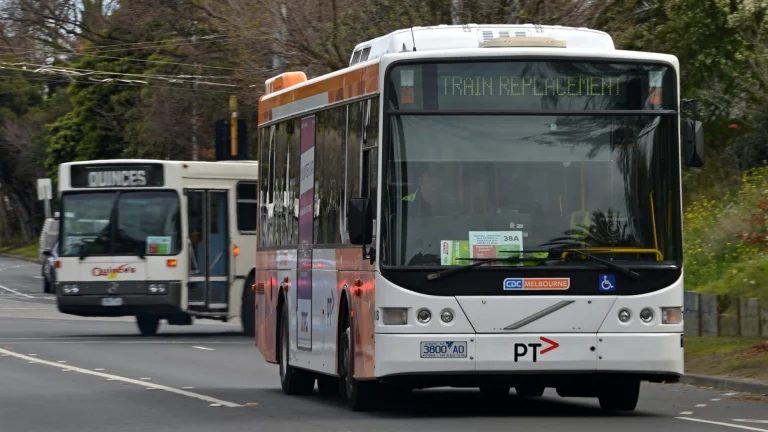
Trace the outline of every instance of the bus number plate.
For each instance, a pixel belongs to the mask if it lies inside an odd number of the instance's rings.
[[[467,358],[467,341],[422,341],[420,344],[420,358]]]
[[[123,304],[123,299],[119,297],[107,297],[101,299],[101,305],[104,306],[122,306]]]

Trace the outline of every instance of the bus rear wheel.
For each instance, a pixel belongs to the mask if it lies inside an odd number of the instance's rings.
[[[252,288],[254,281],[253,275],[250,275],[244,283],[241,307],[241,322],[244,335],[250,337],[255,337],[255,295]]]
[[[279,367],[281,386],[284,393],[291,395],[304,395],[311,394],[314,388],[315,379],[313,375],[306,371],[294,367],[290,365],[289,360],[290,353],[289,349],[290,345],[289,332],[289,316],[287,307],[283,306],[281,311],[279,342]]]
[[[159,326],[159,317],[151,315],[144,314],[136,315],[136,322],[141,334],[144,336],[152,336],[156,334],[158,330]]]
[[[639,392],[640,384],[639,380],[624,380],[616,382],[605,383],[601,386],[598,392],[598,398],[601,408],[605,410],[616,411],[631,411],[635,409],[639,398]]]

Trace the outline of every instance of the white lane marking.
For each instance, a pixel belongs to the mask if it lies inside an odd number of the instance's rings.
[[[103,371],[106,369],[104,368],[94,368],[94,371]]]
[[[69,365],[65,366],[54,362],[38,359],[4,349],[0,348],[0,353],[9,355],[24,360],[31,360],[30,363],[38,363],[62,369],[66,369],[83,374],[101,377],[111,381],[119,381],[144,387],[150,389],[162,390],[171,393],[212,403],[220,404],[229,408],[241,407],[242,405],[208,396],[158,384],[142,381],[120,376],[93,371]]]
[[[732,419],[732,421],[738,422],[751,423],[764,424],[768,424],[768,420],[752,419]]]
[[[21,268],[21,265],[16,265],[14,266],[7,267],[1,268],[0,267],[0,271],[4,271],[5,270]]]
[[[692,415],[693,413],[693,411],[684,411],[679,413],[681,414],[679,415]]]
[[[686,417],[674,417],[677,419],[690,421],[711,424],[739,429],[749,430],[753,431],[762,432],[768,432],[768,429],[757,428],[753,427],[735,424],[705,420],[696,418]]]
[[[211,351],[215,350],[215,349],[202,346],[194,346],[192,347],[198,349],[202,350]]]
[[[186,386],[182,387],[182,389],[194,389],[194,387],[192,386]]]
[[[708,405],[706,404],[697,404],[694,406],[698,408],[702,407],[706,407]]]
[[[730,392],[728,393],[724,393],[724,396],[734,396],[738,394],[735,392]]]
[[[719,398],[714,398],[710,399],[710,401],[721,401],[721,399]]]
[[[143,377],[141,378],[140,379],[140,380],[145,381],[150,381],[153,379],[149,377]]]
[[[7,291],[11,293],[22,297],[29,298],[34,298],[33,296],[23,293],[20,292],[16,290],[0,285],[0,289],[6,290]]]

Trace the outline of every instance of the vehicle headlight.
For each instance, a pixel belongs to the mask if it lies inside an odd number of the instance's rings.
[[[77,284],[64,284],[60,287],[62,288],[62,293],[65,294],[78,294],[79,292],[79,288]]]
[[[683,313],[681,307],[662,307],[661,310],[662,320],[662,324],[680,324],[683,320]]]
[[[640,318],[642,322],[646,323],[650,323],[653,320],[654,316],[653,308],[647,307],[643,309],[642,309],[639,315]]]
[[[428,309],[424,308],[421,308],[417,313],[417,319],[420,323],[424,324],[428,323],[431,319],[431,313]]]
[[[632,316],[632,314],[630,310],[626,308],[622,308],[618,313],[618,318],[620,322],[625,323],[629,322]]]
[[[445,323],[449,323],[453,321],[454,317],[454,316],[453,312],[449,309],[444,309],[441,313],[440,318],[441,316],[441,320]]]
[[[166,294],[167,292],[167,287],[165,283],[150,283],[148,286],[148,290],[150,294]]]
[[[406,325],[408,320],[407,319],[407,315],[408,309],[403,307],[386,307],[381,309],[382,313],[383,325]]]

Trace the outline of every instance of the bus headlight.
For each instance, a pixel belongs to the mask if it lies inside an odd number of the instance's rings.
[[[390,308],[386,307],[381,309],[382,311],[382,319],[384,325],[407,325],[407,315],[408,309],[399,307],[395,308]]]
[[[662,320],[662,324],[680,324],[683,319],[682,307],[662,307],[661,310]]]
[[[431,313],[428,309],[424,308],[421,308],[417,313],[417,319],[420,323],[424,324],[428,323],[431,319]]]
[[[166,294],[167,292],[167,288],[166,284],[162,283],[150,283],[148,287],[148,290],[150,294]]]
[[[449,309],[444,309],[441,313],[440,317],[443,322],[447,324],[448,323],[452,322],[454,318],[454,316],[453,312]]]
[[[646,323],[650,323],[653,319],[654,317],[654,313],[652,308],[647,307],[643,309],[642,309],[639,315],[640,318],[642,322]]]
[[[61,285],[62,294],[78,294],[79,292],[79,288],[77,284],[65,284]]]
[[[625,323],[629,322],[631,318],[632,315],[630,310],[626,308],[622,308],[618,313],[618,318],[620,322]]]

